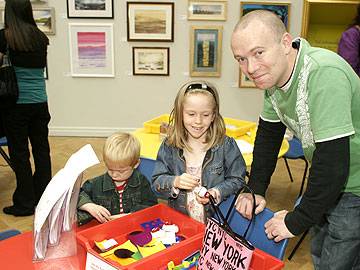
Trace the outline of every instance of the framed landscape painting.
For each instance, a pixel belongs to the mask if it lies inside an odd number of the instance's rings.
[[[46,34],[50,35],[54,35],[55,33],[55,12],[54,8],[50,7],[34,7],[33,10],[33,15],[38,28]]]
[[[71,75],[74,77],[114,77],[114,65],[113,34],[113,24],[111,23],[96,24],[86,23],[69,23],[69,30],[70,59],[71,67]]]
[[[288,31],[289,31],[290,9],[291,3],[287,2],[241,2],[240,5],[240,16],[242,16],[254,10],[268,10],[273,12],[277,14],[283,22]],[[256,88],[255,84],[239,70],[239,87],[242,88]]]
[[[113,19],[113,0],[90,0],[92,1],[86,0],[67,0],[67,18],[94,18]]]
[[[226,20],[227,10],[227,1],[223,0],[223,1],[200,0],[200,1],[193,0],[189,0],[188,5],[188,20],[213,20],[224,21]]]
[[[168,41],[172,42],[174,34],[174,3],[160,2],[127,2],[127,37],[128,41]]]
[[[201,26],[191,26],[190,35],[190,76],[197,77],[195,76],[214,77],[220,77],[221,73],[221,57],[222,35],[222,26],[207,26],[203,25]]]
[[[169,76],[169,47],[133,47],[133,75],[156,75]]]

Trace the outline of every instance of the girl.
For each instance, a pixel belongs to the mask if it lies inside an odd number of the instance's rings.
[[[218,203],[237,191],[242,187],[246,169],[246,165],[234,139],[225,136],[225,123],[219,112],[219,98],[216,89],[207,82],[191,82],[183,86],[178,93],[170,117],[168,135],[160,147],[152,179],[154,187],[159,193],[167,198],[170,206],[203,223],[205,222],[207,216],[211,216],[212,212],[209,206],[207,197],[200,197],[197,192],[199,186],[205,187]]]
[[[30,0],[7,0],[5,4],[4,29],[0,30],[0,63],[8,50],[11,62],[15,69],[19,91],[19,97],[16,105],[2,109],[2,118],[8,143],[10,157],[16,176],[16,189],[13,195],[13,205],[5,207],[3,213],[16,216],[25,216],[32,215],[37,204],[43,192],[51,178],[51,170],[50,149],[48,141],[48,124],[50,120],[44,76],[44,69],[46,65],[47,49],[49,42],[45,34],[38,29],[33,16]],[[31,167],[28,140],[30,140],[34,161],[35,169],[33,173]]]

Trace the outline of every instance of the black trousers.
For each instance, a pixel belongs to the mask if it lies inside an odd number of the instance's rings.
[[[2,114],[3,122],[7,139],[10,158],[15,171],[17,185],[13,197],[14,206],[20,209],[34,209],[47,185],[51,179],[51,166],[50,149],[48,139],[48,124],[51,118],[48,109],[47,103],[34,103],[32,104],[18,104],[11,108],[4,110]],[[34,174],[32,171],[30,160],[29,141],[30,141],[32,153],[34,161]]]

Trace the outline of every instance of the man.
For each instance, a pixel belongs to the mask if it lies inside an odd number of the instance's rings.
[[[344,60],[333,52],[323,49],[311,47],[307,41],[300,38],[293,40],[280,19],[270,11],[258,10],[246,14],[236,26],[232,35],[231,43],[234,56],[238,62],[243,73],[254,82],[257,87],[265,91],[264,98],[264,106],[259,121],[254,150],[254,156],[249,183],[256,193],[256,214],[265,208],[265,193],[276,165],[277,156],[286,127],[290,130],[301,140],[305,155],[311,164],[307,187],[300,203],[292,212],[283,210],[276,213],[274,217],[265,224],[265,231],[269,238],[278,241],[298,235],[311,227],[312,237],[311,251],[313,258],[315,269],[360,269],[360,263],[360,105],[360,79]],[[252,200],[248,193],[239,196],[236,207],[241,214],[247,217],[251,217]]]

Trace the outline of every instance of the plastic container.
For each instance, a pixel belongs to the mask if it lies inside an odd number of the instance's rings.
[[[248,121],[224,117],[224,119],[226,126],[226,134],[231,137],[239,137],[246,134],[247,132],[256,127],[256,123]],[[160,127],[162,123],[168,123],[169,121],[169,114],[164,114],[159,116],[148,121],[144,122],[144,126],[145,132],[150,133],[160,133]]]
[[[92,265],[100,266],[105,263],[111,266],[115,269],[129,269],[141,263],[141,264],[149,260],[155,256],[162,256],[174,249],[178,250],[193,239],[197,237],[201,238],[204,233],[205,228],[204,224],[196,221],[164,204],[156,205],[109,222],[95,226],[77,233],[77,239],[80,245],[85,248],[88,253],[88,258],[92,258]],[[186,239],[164,250],[126,266],[122,266],[114,262],[103,259],[95,250],[95,246],[94,241],[100,241],[113,238],[119,243],[123,243],[127,240],[127,236],[130,232],[142,230],[141,224],[159,218],[165,222],[169,222],[178,225],[180,231],[176,234],[182,236]],[[151,267],[150,269],[155,269]]]
[[[168,262],[173,261],[177,265],[181,263],[184,258],[197,251],[201,250],[203,238],[203,235],[199,235],[187,242],[180,243],[172,248],[162,252],[155,254],[147,259],[141,260],[135,264],[129,265],[129,270],[141,270],[145,269],[158,270],[165,270]],[[250,270],[278,270],[284,268],[284,262],[258,249],[255,249],[250,266]],[[195,269],[194,267],[190,269]]]

